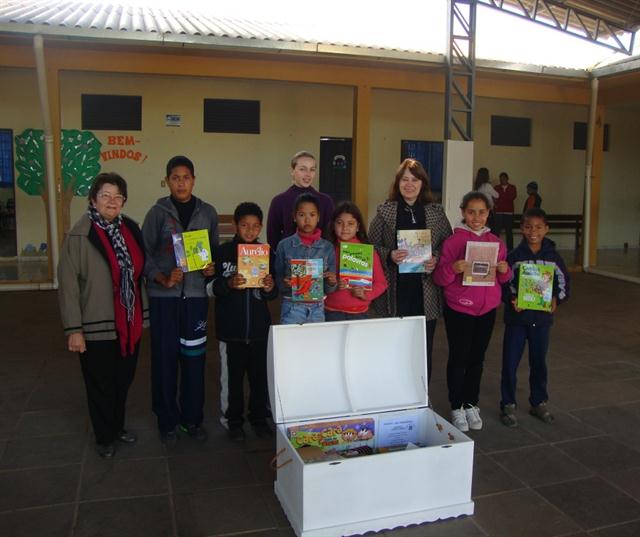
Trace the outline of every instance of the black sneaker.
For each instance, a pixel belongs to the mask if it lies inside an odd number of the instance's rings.
[[[260,422],[252,424],[252,427],[257,437],[262,438],[269,438],[273,437],[273,430],[266,421],[264,422]]]
[[[137,440],[137,436],[133,433],[131,433],[125,430],[123,430],[118,433],[116,437],[118,441],[119,441],[126,444],[135,444]]]
[[[241,442],[245,440],[245,433],[242,426],[234,426],[230,427],[227,434],[228,434],[229,439],[235,442]]]
[[[160,431],[160,439],[163,444],[169,447],[173,447],[177,444],[178,438],[178,434],[177,429],[172,429],[168,431]]]
[[[115,447],[114,443],[109,443],[105,444],[96,444],[96,450],[99,456],[103,458],[108,459],[112,458],[115,454]]]
[[[208,434],[205,428],[201,425],[180,425],[180,430],[196,440],[202,442],[206,441],[208,437]]]

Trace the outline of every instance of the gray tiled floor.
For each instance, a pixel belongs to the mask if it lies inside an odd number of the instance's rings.
[[[211,438],[202,445],[183,438],[169,451],[158,442],[149,405],[149,358],[147,341],[143,346],[138,373],[129,398],[128,426],[140,436],[137,446],[122,446],[112,461],[101,460],[94,452],[77,357],[64,351],[54,292],[1,293],[3,350],[0,361],[0,535],[10,537],[43,536],[294,537],[273,493],[273,473],[269,466],[274,446],[249,434],[244,447],[229,443],[217,420],[217,397],[215,340],[210,340],[207,423]],[[553,425],[545,425],[526,414],[526,362],[521,367],[521,426],[515,430],[503,427],[497,417],[502,327],[499,321],[490,347],[483,381],[481,405],[485,422],[484,430],[471,434],[476,442],[473,489],[475,516],[383,532],[391,537],[480,537],[484,536],[621,537],[640,536],[640,286],[591,275],[575,274],[573,299],[559,310],[549,354],[551,405],[557,419]],[[444,377],[446,343],[442,324],[437,330],[431,395],[436,411],[448,415]]]

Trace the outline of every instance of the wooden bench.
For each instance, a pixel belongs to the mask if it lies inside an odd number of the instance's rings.
[[[555,232],[565,232],[574,234],[574,242],[575,262],[579,264],[579,253],[581,241],[583,225],[583,214],[546,214],[547,222],[550,229],[550,233]],[[522,215],[514,215],[513,226],[514,229],[519,229],[521,224]]]
[[[228,241],[232,239],[235,233],[233,222],[233,215],[229,214],[218,214],[218,223],[219,243],[221,244]]]

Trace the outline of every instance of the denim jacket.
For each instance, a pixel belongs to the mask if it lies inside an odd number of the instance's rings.
[[[290,276],[290,267],[292,259],[323,259],[323,272],[336,272],[335,248],[330,242],[324,239],[319,239],[308,246],[303,244],[299,234],[295,234],[280,241],[277,247],[275,265],[275,273],[277,285],[282,292],[283,299],[291,299],[291,287],[284,285],[283,279]],[[336,290],[337,286],[330,286],[325,279],[324,282],[324,289],[325,295]]]

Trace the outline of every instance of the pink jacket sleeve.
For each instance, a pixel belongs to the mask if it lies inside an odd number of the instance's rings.
[[[372,285],[372,290],[368,292],[367,297],[368,300],[373,300],[383,294],[388,286],[382,264],[378,254],[374,248],[373,280]]]

